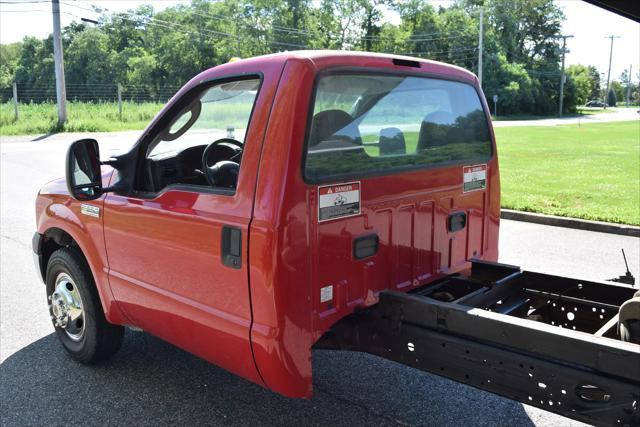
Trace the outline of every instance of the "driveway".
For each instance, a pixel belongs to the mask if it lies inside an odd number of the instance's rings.
[[[640,116],[637,112],[640,108],[639,106],[634,108],[610,108],[614,112],[585,115],[577,117],[570,117],[528,120],[493,120],[493,127],[534,126],[553,126],[567,124],[584,124],[639,120]]]

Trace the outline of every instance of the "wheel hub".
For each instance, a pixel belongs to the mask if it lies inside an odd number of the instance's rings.
[[[66,334],[74,341],[79,341],[84,336],[84,310],[82,300],[77,287],[72,278],[67,273],[60,273],[57,278],[53,294],[49,298],[50,303],[49,307],[51,316],[54,326],[65,330]]]

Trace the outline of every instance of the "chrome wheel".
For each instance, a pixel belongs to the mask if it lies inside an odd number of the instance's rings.
[[[49,298],[49,302],[50,314],[55,327],[62,328],[70,339],[77,342],[83,338],[85,330],[85,316],[83,304],[78,288],[71,277],[67,273],[61,272],[56,278],[54,292]]]

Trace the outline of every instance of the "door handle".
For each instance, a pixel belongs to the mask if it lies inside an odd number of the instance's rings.
[[[236,269],[240,269],[242,265],[242,260],[241,256],[242,248],[242,229],[235,227],[226,225],[222,227],[221,258],[223,265]]]

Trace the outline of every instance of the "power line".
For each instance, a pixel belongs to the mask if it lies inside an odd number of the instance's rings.
[[[413,34],[405,40],[414,42],[436,40],[436,38],[424,38],[431,36],[445,34],[441,31],[430,33],[419,33]],[[280,31],[290,33],[297,33],[307,35],[313,35],[312,33],[306,30],[290,27],[272,24],[270,28],[276,31]],[[190,11],[194,14],[205,17],[209,17],[220,20],[226,21],[230,20],[228,16],[218,15],[196,11]],[[376,36],[365,36],[360,39],[367,40],[394,40],[390,37]],[[449,39],[466,37],[463,35],[455,35],[453,36],[446,36],[440,39]],[[250,25],[245,23],[245,26]]]
[[[42,12],[49,13],[51,12],[47,10],[37,9],[29,9],[27,10],[2,10],[2,13],[23,13]]]
[[[440,37],[427,37],[430,36],[437,36],[448,33],[441,32],[423,33],[414,34],[403,41],[414,43],[433,41],[458,39],[466,37],[465,35],[448,35]],[[260,31],[277,31],[289,33],[294,33],[306,35],[313,35],[309,31],[278,25],[271,23],[270,28]],[[234,38],[239,40],[243,37],[256,38],[250,36],[235,34],[216,30],[204,29],[199,30],[204,31],[222,36]],[[198,16],[211,18],[228,22],[229,17],[191,10],[190,13]],[[302,44],[277,41],[273,40],[267,43],[280,46],[300,48],[309,48],[310,46]],[[92,8],[88,8],[69,3],[63,2],[64,4],[97,13],[101,13],[100,11],[110,12],[109,8],[101,8],[91,4]],[[385,40],[396,41],[389,37],[377,36],[362,36],[360,40],[377,40],[381,41]],[[182,24],[168,22],[155,17],[149,17],[142,15],[145,19],[149,19],[169,25],[185,26]],[[114,12],[111,16],[119,16],[123,15],[136,16],[142,16],[137,14],[129,12]],[[245,27],[253,27],[252,23],[240,23]]]
[[[413,38],[413,36],[403,40],[403,41],[407,42],[416,43],[430,41],[446,40],[463,38],[467,36],[461,35],[457,35],[453,36],[447,36],[432,38]],[[377,41],[388,40],[395,41],[395,39],[391,37],[373,36],[364,36],[360,39],[367,40],[379,40]]]
[[[0,0],[0,4],[26,4],[45,3],[50,3],[50,0],[42,0],[14,1],[8,1],[2,0],[1,2]]]
[[[119,12],[115,15],[111,14],[112,19],[115,16],[119,18],[137,22],[140,20],[146,21],[145,24],[155,25],[170,29],[180,29],[185,31],[188,33],[195,33],[203,35],[203,32],[219,36],[233,38],[239,41],[244,37],[254,38],[252,39],[261,41],[255,37],[234,34],[222,31],[206,29],[206,28],[195,29],[195,30],[183,24],[162,20],[158,18],[147,16],[129,12]],[[265,42],[269,44],[289,47],[304,48],[308,48],[308,45],[304,45],[292,43],[281,42],[273,40],[265,40]],[[71,3],[63,2],[63,4],[96,13],[101,13],[93,9],[76,5]],[[128,18],[123,15],[136,17],[139,19],[135,20]]]
[[[411,55],[415,56],[424,55],[431,55],[433,56],[438,55],[442,57],[455,56],[475,56],[475,52],[477,48],[473,48],[471,49],[450,50],[438,51],[420,51],[398,52],[404,55]]]
[[[295,33],[307,35],[313,35],[309,31],[287,27],[275,25],[271,24],[271,28],[276,31],[285,32],[289,34]],[[228,22],[230,18],[220,15],[215,15],[191,10],[190,13],[200,16],[205,17],[209,17],[211,18]],[[250,25],[245,23],[244,26],[246,27]]]

